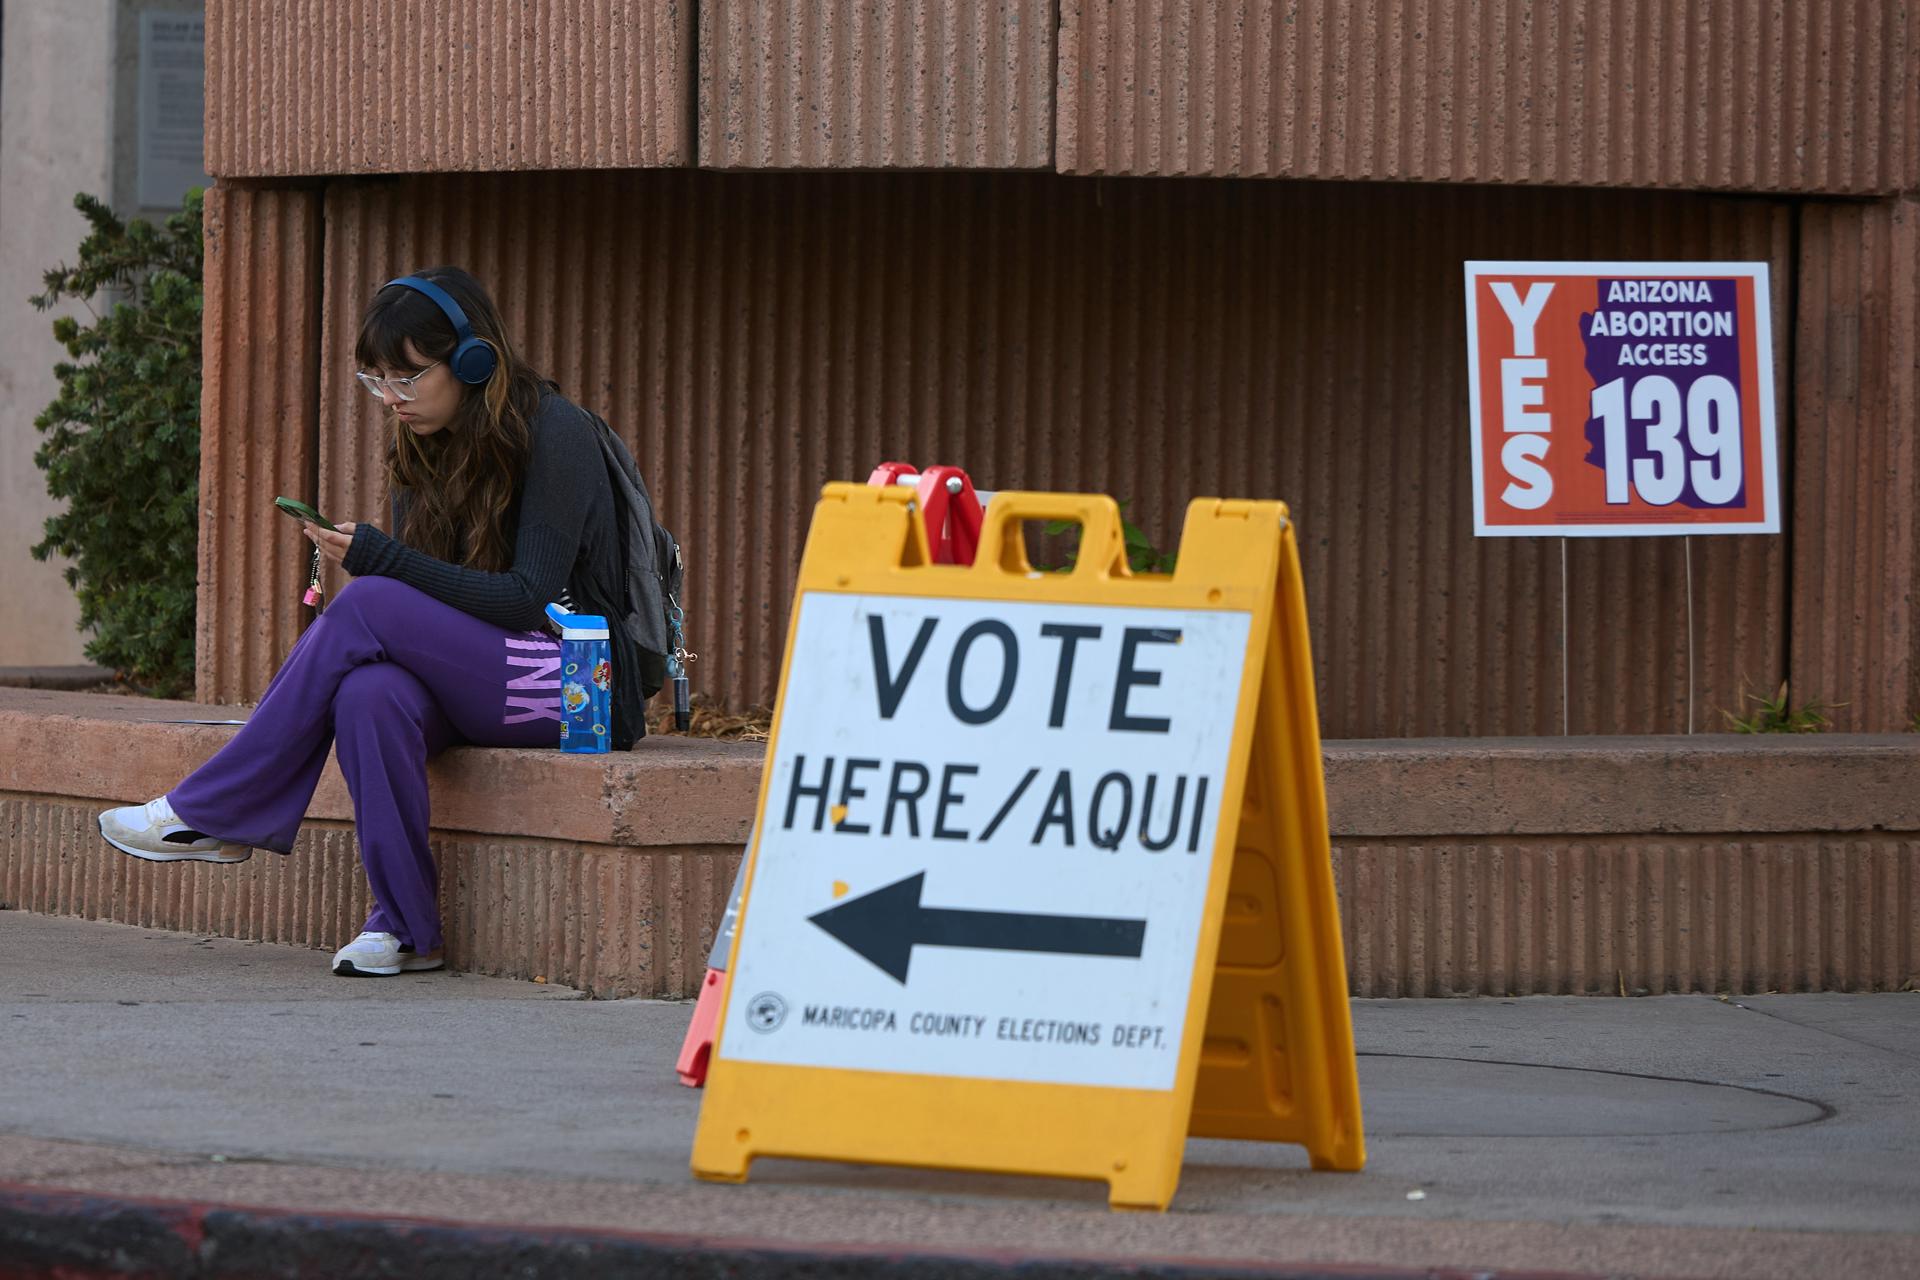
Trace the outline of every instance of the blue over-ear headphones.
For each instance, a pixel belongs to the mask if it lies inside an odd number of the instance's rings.
[[[389,281],[383,288],[398,286],[413,289],[433,301],[445,315],[455,332],[457,345],[447,360],[448,367],[457,379],[468,384],[485,383],[497,368],[497,355],[493,348],[475,336],[470,323],[463,310],[448,292],[439,286],[419,276],[406,276]]]

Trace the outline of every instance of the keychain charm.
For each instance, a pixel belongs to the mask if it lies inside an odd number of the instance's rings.
[[[308,587],[303,597],[303,602],[307,607],[319,608],[323,597],[320,588],[320,548],[315,544],[312,553],[310,580]]]
[[[687,673],[687,665],[699,656],[685,649],[683,629],[684,613],[676,598],[668,595],[672,649],[667,658],[667,673],[672,684],[675,725],[678,732],[687,732],[691,726],[690,683]]]

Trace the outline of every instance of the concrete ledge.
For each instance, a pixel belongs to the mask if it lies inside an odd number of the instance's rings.
[[[435,829],[627,846],[739,844],[746,838],[759,781],[764,746],[668,736],[645,739],[634,751],[594,757],[539,751],[470,747],[448,751],[430,766]],[[234,727],[170,722],[248,718],[245,707],[22,689],[0,689],[0,792],[95,797],[130,803],[160,795],[218,751],[236,731]],[[352,822],[351,799],[336,764],[330,760],[308,812],[311,822]]]
[[[1330,821],[1337,836],[1515,835],[1920,831],[1920,735],[1711,735],[1334,741],[1325,744]]]
[[[1330,822],[1336,838],[1537,835],[1920,832],[1920,734],[1899,735],[1721,735],[1514,739],[1335,740],[1324,744]],[[765,749],[758,745],[667,736],[646,739],[632,752],[593,757],[493,748],[463,748],[448,752],[431,767],[436,827],[448,830],[639,846],[742,842],[749,829]],[[245,719],[248,708],[0,687],[0,791],[145,799],[161,793],[217,751],[235,732],[231,727],[169,723],[182,720]],[[330,763],[309,812],[313,821],[352,821],[351,801],[336,767]]]
[[[594,758],[539,751],[460,747],[430,766],[434,828],[450,968],[561,983],[608,997],[695,995],[751,819],[763,748],[665,736],[645,740],[635,751]],[[23,689],[0,689],[0,906],[330,949],[353,937],[370,904],[353,837],[351,799],[335,764],[328,763],[291,858],[258,851],[246,864],[153,866],[125,857],[99,839],[94,821],[98,809],[159,796],[220,749],[236,729],[169,721],[245,719],[247,708]]]
[[[1698,737],[1327,742],[1325,752],[1334,862],[1352,990],[1366,996],[1900,989],[1920,979],[1920,736]],[[694,995],[750,821],[764,755],[762,746],[665,737],[604,758],[472,747],[447,752],[432,768],[434,827],[452,965],[473,971],[564,982],[604,995]],[[261,854],[239,867],[151,867],[114,854],[92,828],[96,809],[159,795],[227,742],[233,728],[165,722],[245,717],[245,709],[25,689],[0,689],[0,906],[330,948],[352,934],[367,903],[343,780],[329,765],[293,859]]]

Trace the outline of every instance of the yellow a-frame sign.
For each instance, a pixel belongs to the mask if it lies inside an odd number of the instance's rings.
[[[733,954],[691,1165],[698,1178],[739,1182],[759,1155],[1104,1179],[1115,1207],[1165,1209],[1176,1187],[1187,1134],[1302,1143],[1318,1169],[1361,1169],[1364,1151],[1300,572],[1283,504],[1203,499],[1190,504],[1173,575],[1130,574],[1117,506],[1104,496],[1001,492],[991,501],[973,566],[933,565],[906,491],[835,483],[825,488],[806,545]],[[1035,572],[1025,555],[1025,520],[1070,520],[1082,526],[1078,565],[1067,574]]]

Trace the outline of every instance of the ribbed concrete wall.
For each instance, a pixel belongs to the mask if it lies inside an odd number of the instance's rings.
[[[218,177],[651,167],[698,163],[721,167],[1057,167],[1069,173],[1183,174],[1710,188],[1774,192],[1883,193],[1920,187],[1920,19],[1905,0],[1459,0],[1117,0],[942,0],[928,4],[729,0],[695,6],[671,0],[428,0],[405,6],[366,0],[208,0],[208,168]]]
[[[692,5],[674,0],[454,0],[208,0],[205,163],[217,178],[424,171],[624,168],[692,162]]]
[[[1052,0],[878,0],[728,0],[699,6],[699,163],[716,168],[1036,168],[1051,164],[1055,10]]]
[[[1920,973],[1920,921],[1915,918],[1915,886],[1920,883],[1920,843],[1910,836],[1864,835],[1858,838],[1598,838],[1338,843],[1333,857],[1354,995],[1382,997],[1561,994],[1654,994],[1697,991],[1899,991]]]
[[[550,841],[459,838],[443,833],[432,844],[442,877],[441,899],[449,966],[461,971],[549,981],[609,996],[689,997],[698,994],[712,934],[724,909],[739,854],[735,847],[673,847],[638,850]],[[371,905],[350,825],[309,823],[289,856],[261,852],[237,867],[190,863],[162,867],[129,858],[100,841],[94,821],[101,804],[44,796],[0,795],[0,902],[16,909],[332,950],[357,934]]]
[[[1920,18],[1905,0],[1370,0],[1061,0],[1056,140],[1059,169],[1072,173],[1183,174],[1713,188],[1762,191],[1887,192],[1920,186],[1920,89],[1915,64]]]
[[[966,464],[984,486],[1104,490],[1129,501],[1130,515],[1164,545],[1194,494],[1284,498],[1300,523],[1325,733],[1337,737],[1559,732],[1562,727],[1561,548],[1551,541],[1471,538],[1459,261],[1473,256],[1765,259],[1776,266],[1776,332],[1786,332],[1792,268],[1790,210],[1773,202],[1627,193],[1292,184],[1062,183],[1046,175],[738,175],[639,173],[335,183],[328,191],[321,495],[334,518],[386,520],[378,408],[351,385],[353,325],[369,291],[403,269],[451,259],[491,282],[529,357],[626,434],[687,554],[696,685],[737,704],[771,701],[801,541],[821,481],[863,477],[882,458]],[[1680,539],[1578,541],[1567,549],[1569,727],[1577,734],[1687,729],[1687,548]],[[1695,724],[1784,675],[1785,591],[1782,538],[1694,538],[1692,548]]]
[[[275,495],[314,500],[319,409],[321,200],[318,191],[214,188],[206,194],[201,445],[195,696],[206,701],[238,701],[257,698],[305,622],[301,602],[311,549],[296,524],[271,505]]]
[[[1920,717],[1920,201],[1906,199],[1875,203],[1812,203],[1802,211],[1799,262],[1801,285],[1796,332],[1796,429],[1793,440],[1795,510],[1792,609],[1792,682],[1795,701],[1817,699],[1838,705],[1828,713],[1839,727],[1857,731],[1906,730]]]

